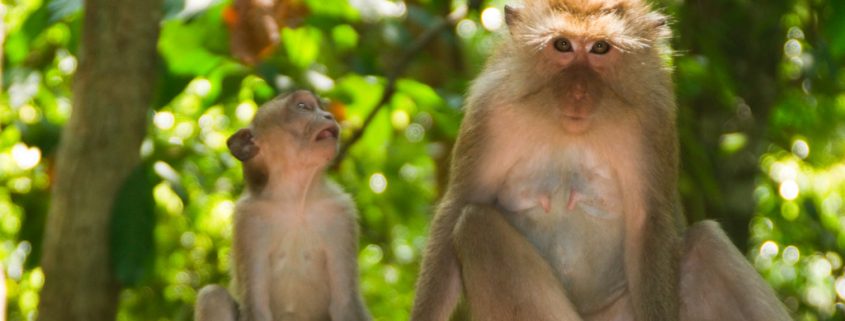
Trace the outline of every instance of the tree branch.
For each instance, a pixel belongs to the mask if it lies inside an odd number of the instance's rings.
[[[396,89],[396,83],[398,79],[406,70],[411,61],[430,43],[433,41],[438,34],[450,28],[454,27],[456,23],[467,15],[469,7],[462,6],[448,14],[446,18],[439,21],[420,35],[402,55],[390,73],[387,77],[387,84],[379,101],[366,117],[360,129],[355,132],[347,141],[342,144],[336,158],[334,167],[338,167],[347,154],[349,149],[362,137],[369,126],[376,116],[392,97]],[[470,8],[477,9],[480,5],[480,1],[470,1]]]

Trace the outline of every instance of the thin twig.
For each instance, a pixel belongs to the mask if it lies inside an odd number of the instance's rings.
[[[468,10],[466,6],[462,6],[451,12],[446,18],[439,21],[421,34],[403,54],[400,58],[387,78],[387,84],[378,103],[370,112],[365,119],[362,125],[347,141],[342,144],[335,161],[335,167],[339,165],[348,153],[348,151],[364,134],[369,125],[378,113],[387,103],[392,97],[396,89],[396,83],[398,79],[406,70],[411,61],[440,33],[452,27],[467,15]]]

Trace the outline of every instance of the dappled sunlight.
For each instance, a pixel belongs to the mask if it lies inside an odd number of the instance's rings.
[[[481,21],[484,28],[491,31],[495,31],[501,28],[504,24],[504,16],[500,8],[496,7],[488,7],[483,10],[481,14]]]
[[[370,177],[369,184],[370,188],[374,193],[379,194],[383,193],[387,188],[388,183],[386,177],[381,173],[375,173]]]

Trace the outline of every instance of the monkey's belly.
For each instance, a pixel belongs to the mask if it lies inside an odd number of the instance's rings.
[[[274,275],[269,285],[271,305],[273,309],[273,320],[330,320],[329,314],[330,292],[328,281],[325,277],[327,273],[326,259],[322,251],[314,245],[319,243],[290,235],[294,237],[285,238],[284,247],[271,255],[271,275]]]
[[[508,220],[533,244],[554,270],[571,300],[581,314],[593,312],[611,303],[624,293],[627,286],[624,271],[624,221],[620,188],[618,183],[608,171],[582,166],[567,166],[563,168],[554,166],[528,175],[516,175],[509,178],[505,185],[509,188],[498,196],[500,204],[507,212]]]

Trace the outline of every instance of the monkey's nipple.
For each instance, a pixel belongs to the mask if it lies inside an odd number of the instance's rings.
[[[539,206],[543,209],[545,213],[549,213],[551,208],[551,200],[549,195],[541,195],[538,200]]]
[[[577,204],[581,197],[574,189],[570,191],[568,199],[566,208],[569,210],[573,210]]]

